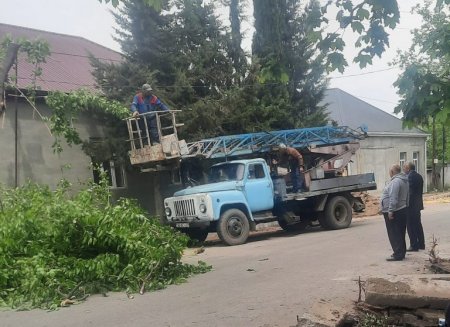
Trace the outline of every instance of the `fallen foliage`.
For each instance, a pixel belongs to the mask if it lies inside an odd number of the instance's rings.
[[[46,187],[30,183],[20,188],[9,190],[0,190],[0,306],[23,309],[38,308],[53,309],[75,303],[94,293],[104,293],[111,290],[126,290],[127,294],[163,288],[169,284],[182,282],[191,274],[206,272],[211,268],[200,261],[198,266],[184,264],[180,261],[182,253],[188,242],[188,238],[166,226],[162,226],[157,219],[151,219],[133,200],[123,199],[112,205],[109,200],[109,191],[107,185],[90,185],[75,195],[70,197],[67,183],[63,183],[55,192]]]

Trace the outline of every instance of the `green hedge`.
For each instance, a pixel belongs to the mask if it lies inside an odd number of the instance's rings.
[[[109,203],[109,194],[106,186],[91,185],[74,196],[69,196],[67,186],[61,186],[56,191],[31,183],[13,190],[0,190],[0,306],[15,308],[56,308],[65,300],[85,298],[89,294],[103,292],[110,290],[126,290],[130,292],[162,288],[169,284],[180,282],[191,274],[208,271],[210,268],[200,261],[197,267],[181,263],[180,259],[188,241],[187,237],[166,226],[162,226],[157,219],[150,219],[142,209],[132,200],[124,199],[113,205]]]

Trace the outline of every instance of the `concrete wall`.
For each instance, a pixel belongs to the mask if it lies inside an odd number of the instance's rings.
[[[53,153],[52,145],[55,139],[50,133],[46,124],[29,104],[23,101],[18,101],[17,142],[18,155],[17,166],[18,184],[22,185],[29,180],[55,187],[61,178],[65,178],[73,183],[75,187],[93,176],[90,167],[90,159],[83,152],[80,146],[74,146],[70,147],[65,144],[63,152],[59,155]],[[15,106],[14,101],[10,100],[6,111],[0,118],[0,183],[9,187],[15,187]],[[88,117],[82,117],[75,124],[82,138],[103,136],[102,128]],[[40,113],[45,116],[50,116],[50,110],[42,103],[37,106]],[[70,165],[70,169],[64,167]]]
[[[368,137],[361,141],[361,148],[355,155],[352,162],[349,165],[349,174],[355,174],[373,172],[375,177],[378,188],[374,193],[381,193],[386,182],[390,179],[389,174],[389,168],[395,163],[399,164],[400,158],[400,152],[407,152],[406,162],[412,161],[413,157],[413,152],[419,152],[418,172],[426,179],[426,135],[410,137],[405,136],[391,135],[377,135]]]
[[[73,190],[81,189],[81,184],[94,177],[90,166],[91,160],[82,150],[81,146],[75,145],[69,147],[64,141],[63,152],[59,155],[53,153],[52,145],[55,139],[50,133],[46,124],[29,104],[23,101],[18,101],[18,119],[17,123],[18,147],[17,173],[19,186],[29,181],[48,185],[53,189],[63,177],[73,183]],[[163,212],[163,198],[173,195],[173,192],[181,188],[181,185],[171,184],[171,176],[169,172],[153,173],[142,173],[138,168],[125,167],[126,187],[112,189],[113,198],[127,197],[137,199],[141,206],[152,214],[161,216]],[[9,100],[7,109],[4,115],[0,117],[0,184],[9,187],[15,187],[15,105],[14,100]],[[101,124],[87,115],[82,115],[74,124],[82,139],[87,139],[91,137],[101,137],[105,135]],[[36,106],[42,116],[50,117],[51,111],[45,104],[41,103]]]
[[[166,171],[156,172],[140,172],[138,168],[130,168],[126,173],[127,187],[113,190],[113,198],[117,199],[121,197],[132,198],[136,199],[140,205],[152,215],[160,219],[164,218],[164,208],[163,204],[164,198],[171,197],[175,191],[181,190],[182,186],[181,184],[173,184],[170,172]]]
[[[438,166],[436,169],[437,172],[438,186],[436,189],[433,189],[432,182],[432,170],[430,169],[427,170],[428,186],[428,190],[432,191],[437,190],[442,190],[442,179],[444,176],[444,181],[445,189],[449,189],[450,187],[450,168],[447,164],[447,166],[443,167]]]

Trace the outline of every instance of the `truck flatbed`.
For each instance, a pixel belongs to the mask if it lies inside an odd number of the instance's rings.
[[[357,192],[369,190],[375,190],[377,187],[375,181],[374,173],[367,173],[363,174],[348,176],[341,176],[332,178],[316,180],[312,180],[310,186],[310,190],[305,192],[291,193],[287,193],[283,199],[287,201],[292,200],[303,200],[314,196],[344,192]]]

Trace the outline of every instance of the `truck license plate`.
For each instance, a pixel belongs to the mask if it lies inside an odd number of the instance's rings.
[[[189,228],[189,223],[176,223],[176,227],[179,228]]]

